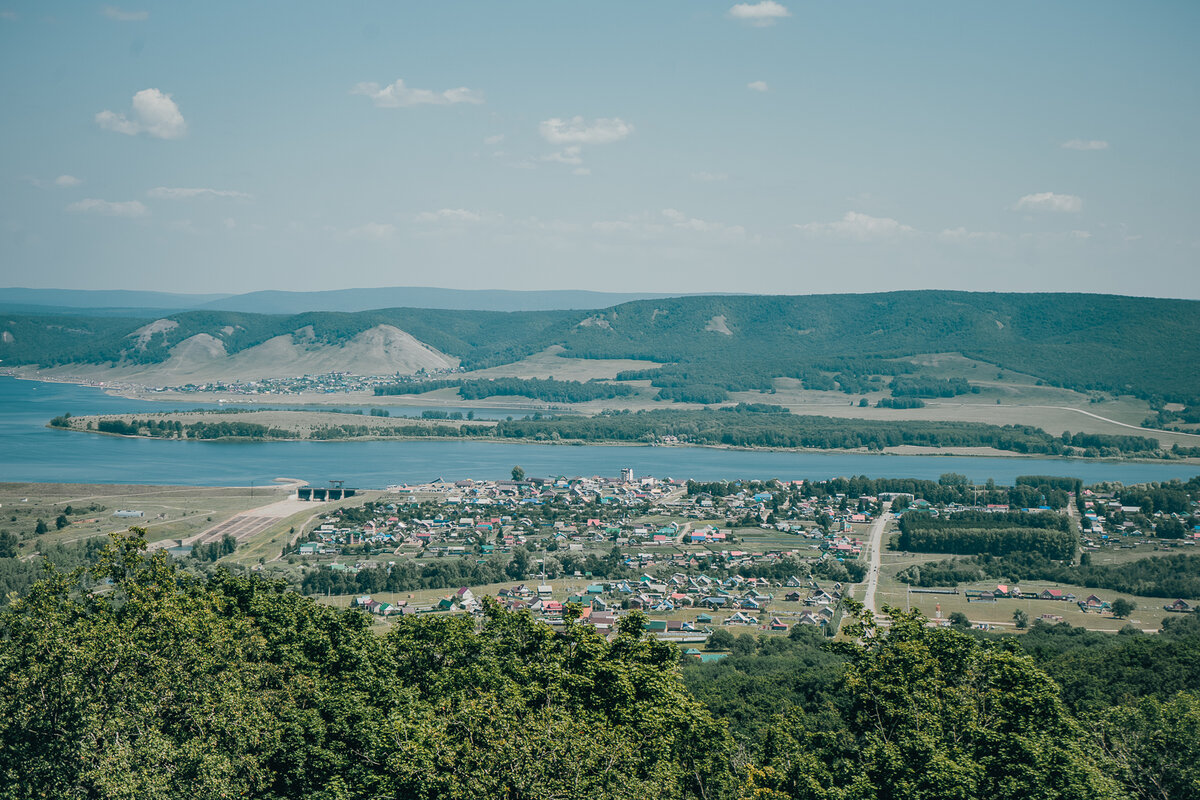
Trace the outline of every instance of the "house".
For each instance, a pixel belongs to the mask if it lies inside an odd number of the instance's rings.
[[[1182,613],[1188,613],[1194,610],[1193,606],[1184,600],[1182,599],[1178,599],[1169,604],[1164,605],[1164,609],[1169,612]]]
[[[709,624],[713,623],[714,619],[711,615],[704,613],[701,614],[696,617],[696,624]]]
[[[770,622],[768,628],[772,631],[787,631],[789,626],[778,619],[780,618],[774,617]]]
[[[741,611],[738,611],[725,620],[725,625],[757,625],[758,623],[757,618],[747,615]]]
[[[1040,593],[1039,598],[1045,600],[1065,600],[1066,596],[1062,589],[1048,589],[1050,588],[1044,590]]]
[[[802,602],[804,598],[802,594],[797,591],[786,593],[783,599],[788,602]]]
[[[1088,611],[1101,611],[1108,610],[1111,606],[1109,602],[1103,600],[1096,595],[1092,594],[1079,603],[1081,609]]]

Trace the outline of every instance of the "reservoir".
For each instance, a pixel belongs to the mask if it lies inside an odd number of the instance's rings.
[[[1200,473],[1200,466],[1176,462],[1146,463],[1010,457],[921,456],[850,453],[742,451],[687,447],[538,445],[475,441],[253,442],[176,441],[111,437],[45,428],[50,418],[67,412],[76,415],[218,407],[210,403],[171,404],[111,397],[98,388],[0,377],[0,482],[121,483],[195,485],[263,485],[278,477],[299,478],[320,486],[329,480],[344,480],[349,487],[372,488],[444,478],[498,479],[507,477],[515,464],[531,476],[617,475],[622,467],[632,467],[636,474],[686,479],[823,479],[855,476],[935,479],[947,472],[961,473],[978,483],[990,478],[1009,485],[1017,475],[1042,474],[1078,477],[1086,484],[1115,480],[1125,484],[1190,478]],[[513,412],[476,408],[476,418],[501,418]],[[402,413],[419,414],[422,408],[406,408]]]

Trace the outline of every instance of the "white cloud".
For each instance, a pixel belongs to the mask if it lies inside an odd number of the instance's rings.
[[[662,210],[658,216],[645,216],[633,217],[622,220],[593,222],[591,226],[592,230],[604,234],[617,234],[645,239],[658,239],[670,234],[683,235],[703,234],[709,241],[731,241],[744,239],[746,232],[744,227],[694,218],[676,209],[669,208]]]
[[[74,176],[65,174],[57,177],[54,182],[56,186],[63,187],[73,187],[81,184],[82,180]]]
[[[1062,148],[1066,149],[1082,151],[1095,151],[1107,149],[1109,145],[1107,141],[1099,140],[1091,140],[1073,139],[1061,144]]]
[[[347,235],[353,238],[379,241],[391,238],[395,232],[395,226],[388,223],[381,223],[369,222],[351,229],[347,231]]]
[[[15,21],[19,19],[19,15],[15,12],[10,10],[4,10],[0,12],[0,19],[8,21]]]
[[[587,176],[591,174],[590,168],[584,167],[578,167],[572,170],[572,174],[580,176]]]
[[[754,81],[747,84],[747,88],[756,92],[767,92],[769,88],[768,84],[764,81]]]
[[[1025,195],[1019,199],[1015,206],[1015,210],[1022,210],[1078,213],[1082,208],[1082,200],[1079,196],[1047,192]]]
[[[757,27],[764,27],[772,25],[781,19],[791,16],[787,8],[779,3],[772,0],[763,0],[763,2],[753,3],[740,3],[733,6],[729,12],[731,17]]]
[[[627,138],[634,130],[632,125],[618,118],[598,118],[588,123],[581,115],[569,119],[553,118],[543,121],[539,125],[540,135],[547,141],[553,144],[573,144],[588,145],[612,143]]]
[[[144,21],[149,18],[149,12],[145,11],[126,11],[114,6],[105,6],[101,13],[108,18],[119,21],[129,22]]]
[[[938,239],[944,242],[960,243],[973,242],[993,242],[998,241],[1003,238],[1001,234],[995,232],[975,231],[970,231],[961,226],[953,229],[944,229],[938,235]]]
[[[825,223],[814,222],[794,225],[793,227],[809,235],[854,239],[862,241],[892,237],[898,235],[912,234],[916,231],[910,226],[902,224],[894,219],[874,217],[857,212],[847,212],[841,220]]]
[[[89,198],[72,203],[66,207],[68,211],[80,213],[90,213],[109,216],[132,218],[146,216],[150,211],[139,201],[131,201],[115,202]]]
[[[378,83],[370,82],[359,83],[351,90],[352,94],[370,97],[377,107],[388,108],[408,107],[420,105],[450,105],[463,103],[472,104],[481,104],[485,101],[482,92],[464,87],[448,89],[441,92],[407,87],[402,79],[397,79],[394,83],[381,87]]]
[[[489,136],[484,139],[484,143],[488,145],[494,145],[498,144],[504,140],[505,136],[502,134],[495,135]]]
[[[573,145],[564,148],[562,151],[543,156],[541,160],[571,165],[581,165],[583,162],[581,155],[581,147],[578,145]]]
[[[703,171],[692,173],[691,177],[694,181],[703,182],[717,182],[727,180],[729,176],[725,173],[714,173]]]
[[[178,139],[186,133],[187,124],[171,96],[153,88],[138,91],[132,99],[132,119],[123,114],[107,110],[98,113],[94,118],[101,128],[129,135],[144,133],[156,138],[167,139]]]
[[[453,209],[446,208],[431,212],[422,212],[416,215],[415,219],[417,223],[427,224],[443,222],[460,223],[474,223],[484,220],[481,214],[463,209]]]
[[[248,199],[252,196],[242,192],[230,190],[220,190],[208,188],[185,188],[157,187],[147,191],[147,196],[157,199],[189,199],[204,196],[223,198]]]

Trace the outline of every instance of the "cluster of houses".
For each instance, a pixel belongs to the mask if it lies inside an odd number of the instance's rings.
[[[374,387],[395,384],[397,375],[379,376],[361,376],[343,372],[332,372],[323,374],[278,378],[266,378],[251,380],[218,381],[198,384],[194,383],[156,389],[151,391],[164,392],[197,393],[217,392],[242,395],[292,395],[304,393],[330,394],[373,391]]]
[[[527,610],[550,624],[560,623],[568,603],[581,610],[578,620],[602,630],[611,629],[623,611],[638,610],[648,614],[673,615],[667,619],[651,617],[647,624],[649,632],[665,634],[705,632],[716,626],[742,626],[772,631],[787,631],[791,625],[827,626],[832,622],[844,589],[840,583],[824,589],[814,581],[793,576],[776,585],[765,579],[736,576],[717,580],[704,575],[675,574],[663,581],[647,574],[636,580],[596,581],[564,599],[556,599],[552,583],[520,584],[499,589],[495,600],[510,611]],[[375,615],[390,616],[408,613],[453,612],[482,613],[483,605],[466,586],[428,606],[416,608],[403,601],[388,603],[364,595],[353,604]],[[779,599],[788,604],[797,604],[802,608],[786,612],[779,609]],[[776,606],[774,614],[768,613],[772,605]]]
[[[998,584],[994,589],[978,591],[966,590],[965,595],[968,602],[996,602],[1002,599],[1016,599],[1058,601],[1077,604],[1081,611],[1097,613],[1112,613],[1112,603],[1094,594],[1090,594],[1081,600],[1072,592],[1058,588],[1047,588],[1037,592],[1023,592],[1020,587]],[[1192,605],[1182,599],[1178,599],[1164,606],[1165,610],[1178,613],[1188,613],[1194,610]],[[1063,621],[1060,615],[1045,614],[1041,617],[1046,620]]]

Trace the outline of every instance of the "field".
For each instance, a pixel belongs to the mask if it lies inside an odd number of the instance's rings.
[[[1012,613],[1019,609],[1027,613],[1031,623],[1042,615],[1057,615],[1070,624],[1092,630],[1115,632],[1129,624],[1148,632],[1157,632],[1164,618],[1177,616],[1163,609],[1169,598],[1136,596],[1105,589],[1042,581],[1021,581],[1021,589],[1027,593],[1056,588],[1075,594],[1079,601],[1093,594],[1111,603],[1120,597],[1135,603],[1136,609],[1128,619],[1116,619],[1110,615],[1081,611],[1074,602],[1048,600],[1002,599],[994,603],[968,602],[965,592],[995,589],[997,580],[958,584],[959,594],[932,594],[914,591],[910,593],[908,585],[896,580],[896,574],[907,567],[954,557],[947,554],[907,553],[884,549],[882,553],[880,578],[877,594],[878,603],[904,609],[917,609],[931,619],[935,617],[939,604],[942,618],[948,618],[953,612],[962,612],[974,623],[991,625],[1001,630],[1016,632]],[[1147,544],[1131,549],[1117,549],[1094,552],[1094,563],[1118,563],[1137,559],[1171,554],[1180,550]]]
[[[0,483],[0,530],[8,530],[21,537],[20,556],[31,555],[40,546],[77,543],[96,536],[125,531],[134,526],[147,528],[149,542],[168,544],[180,539],[194,539],[240,514],[276,504],[293,494],[297,482],[281,479],[278,483],[252,487],[185,487],[129,485]],[[340,503],[309,504],[294,514],[278,518],[249,537],[237,552],[238,560],[249,563],[278,556],[292,526],[299,532],[308,519],[341,504],[362,502],[363,495]],[[115,517],[117,510],[143,512],[141,517]],[[48,529],[44,535],[35,534],[38,520],[42,520]],[[66,515],[68,524],[59,529],[55,520]]]

